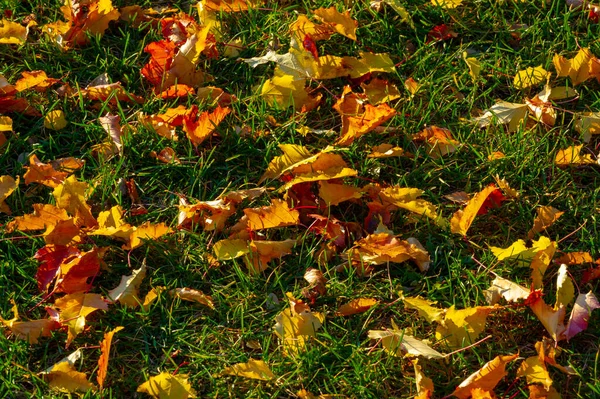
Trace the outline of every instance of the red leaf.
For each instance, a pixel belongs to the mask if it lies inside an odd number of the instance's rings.
[[[478,215],[482,215],[486,214],[492,208],[496,208],[500,207],[502,203],[507,199],[502,193],[501,189],[496,189],[492,191],[482,205],[477,214]]]
[[[318,61],[319,57],[318,52],[315,41],[309,36],[311,35],[306,34],[303,40],[303,45],[304,49],[311,53],[313,55],[314,59]]]
[[[427,43],[434,41],[441,41],[446,40],[457,37],[458,35],[457,33],[451,30],[449,26],[445,24],[441,24],[432,28],[428,34],[428,38]]]
[[[80,254],[79,250],[77,248],[60,245],[47,245],[36,252],[34,256],[40,263],[36,275],[39,290],[45,292],[50,284],[59,273],[61,264],[67,259]]]

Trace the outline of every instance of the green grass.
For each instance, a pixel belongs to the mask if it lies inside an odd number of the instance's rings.
[[[127,253],[114,239],[93,239],[99,245],[111,245],[105,257],[107,268],[94,282],[93,292],[104,294],[145,260],[149,270],[141,289],[142,295],[155,286],[196,288],[214,297],[215,310],[163,295],[146,311],[116,305],[88,317],[88,328],[65,350],[66,333],[58,332],[34,345],[0,335],[0,397],[68,397],[51,391],[38,373],[79,347],[88,347],[77,367],[94,381],[103,333],[122,325],[126,329],[116,334],[104,393],[87,392],[84,397],[143,397],[134,390],[150,377],[163,371],[185,373],[200,397],[293,397],[299,389],[354,398],[407,398],[417,395],[410,361],[389,356],[368,339],[367,330],[391,327],[391,318],[402,328],[411,328],[419,339],[432,338],[435,328],[395,301],[400,291],[438,301],[441,306],[462,308],[486,304],[482,293],[494,277],[472,257],[500,275],[527,286],[530,272],[512,262],[497,262],[487,246],[507,246],[528,233],[538,205],[551,205],[567,213],[544,234],[560,242],[559,251],[587,251],[599,258],[600,169],[593,167],[557,168],[552,161],[557,150],[582,142],[569,113],[560,113],[553,129],[538,125],[508,134],[502,125],[480,130],[468,120],[500,99],[519,103],[542,87],[521,91],[514,89],[511,80],[518,70],[540,65],[551,71],[555,52],[572,57],[580,45],[600,56],[600,26],[588,20],[586,12],[570,10],[563,0],[528,2],[469,0],[455,10],[442,10],[423,0],[404,3],[416,23],[414,31],[388,6],[375,13],[366,1],[270,1],[258,10],[221,16],[227,30],[223,41],[238,37],[245,45],[241,58],[263,55],[271,40],[278,39],[287,49],[288,27],[300,13],[322,7],[351,5],[351,16],[358,21],[357,43],[338,35],[318,44],[320,54],[357,55],[359,51],[387,52],[398,65],[396,73],[384,76],[399,86],[404,97],[391,103],[398,113],[389,124],[395,133],[380,135],[371,133],[355,142],[342,156],[359,172],[358,186],[370,182],[421,188],[446,218],[459,208],[442,197],[456,191],[477,192],[499,175],[521,192],[521,197],[475,220],[467,241],[429,222],[407,223],[407,212],[395,211],[390,228],[403,237],[417,237],[433,257],[430,270],[424,275],[408,263],[379,267],[372,276],[362,277],[351,271],[335,271],[343,257],[320,266],[314,254],[320,242],[299,226],[268,233],[270,238],[305,237],[292,254],[274,262],[260,276],[249,275],[243,262],[224,261],[219,268],[210,266],[211,245],[227,236],[200,230],[180,231]],[[111,110],[136,126],[137,112],[156,113],[180,103],[155,99],[139,71],[149,58],[142,48],[161,37],[158,27],[133,28],[121,22],[111,25],[103,37],[93,38],[87,46],[63,52],[35,28],[24,46],[0,45],[0,72],[13,84],[23,71],[39,70],[81,88],[103,72],[146,100],[143,104],[95,105],[86,99],[58,97],[54,91],[28,94],[43,114],[52,109],[64,109],[70,124],[58,133],[43,128],[43,119],[11,113],[15,131],[0,152],[0,175],[22,176],[33,152],[44,162],[70,155],[87,161],[77,176],[96,188],[88,201],[95,215],[117,204],[130,210],[132,201],[118,189],[121,179],[134,179],[148,215],[126,217],[133,226],[148,221],[177,225],[178,194],[194,200],[211,200],[228,190],[255,186],[271,159],[279,154],[278,143],[298,143],[317,151],[335,139],[300,135],[295,130],[299,125],[339,131],[341,121],[331,106],[348,82],[345,78],[326,81],[325,102],[307,115],[269,108],[253,88],[272,76],[272,64],[251,69],[247,64],[226,58],[202,61],[200,65],[216,78],[211,84],[238,96],[231,115],[218,128],[219,136],[195,149],[184,136],[176,144],[141,127],[124,144],[124,156],[102,163],[92,156],[92,146],[107,139],[97,119]],[[445,361],[421,361],[426,375],[434,379],[436,397],[448,396],[463,379],[496,356],[519,352],[523,358],[535,355],[534,344],[549,334],[528,308],[506,308],[491,314],[481,337],[492,335],[490,339]],[[35,252],[45,245],[41,237],[18,233],[0,233],[0,315],[10,319],[11,298],[28,319],[45,317],[43,306],[26,313],[41,300],[37,289]],[[305,351],[296,357],[285,357],[273,332],[276,315],[286,307],[286,291],[298,297],[306,283],[302,276],[308,267],[320,268],[328,279],[328,294],[318,299],[312,310],[329,313],[323,327]],[[576,368],[578,376],[567,377],[549,367],[554,386],[566,398],[600,398],[598,383],[600,321],[594,313],[587,331],[560,345],[564,350],[558,362]],[[462,145],[457,152],[435,160],[414,144],[409,136],[432,124],[448,128]],[[0,10],[12,10],[17,21],[32,13],[40,25],[60,19],[59,1],[0,0]],[[279,378],[268,383],[218,375],[226,367],[252,358],[264,359]],[[30,213],[34,203],[54,203],[51,188],[22,184],[6,201],[16,215]],[[600,107],[599,84],[592,79],[578,86],[579,100],[562,106],[572,111],[596,111]],[[516,380],[517,360],[495,390],[499,398],[528,398],[525,380]],[[382,303],[367,312],[345,318],[332,316],[337,306],[360,296],[376,298]],[[366,159],[370,146],[390,142],[418,155],[414,158]],[[331,214],[342,221],[362,223],[368,211],[364,204],[332,207]],[[427,43],[427,31],[444,22],[459,34],[449,42]],[[181,165],[159,163],[148,154],[171,145],[182,161]],[[461,56],[465,50],[482,62],[482,76],[474,83]],[[412,99],[402,86],[408,76],[422,83],[422,88]],[[236,125],[270,133],[264,137],[243,137],[235,133]],[[557,265],[550,265],[544,281],[547,293],[553,291]],[[493,151],[502,151],[507,157],[490,163],[486,157]],[[178,2],[181,9],[195,16],[194,2]],[[569,270],[578,283],[585,267],[575,265]],[[281,300],[275,308],[266,305],[269,293]],[[595,138],[586,147],[597,154],[600,142]],[[265,205],[269,200],[263,198],[239,207]],[[597,281],[578,288],[597,292]],[[146,8],[164,2],[139,1]],[[13,218],[0,213],[0,225]],[[511,33],[521,34],[518,45]],[[115,7],[131,4],[116,0]]]

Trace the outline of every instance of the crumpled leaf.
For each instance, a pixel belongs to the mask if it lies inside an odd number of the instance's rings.
[[[159,374],[151,377],[137,388],[137,392],[146,393],[157,399],[181,399],[196,398],[196,392],[188,381],[188,376],[185,374],[181,374],[173,375],[167,372],[163,372]]]
[[[499,302],[500,298],[504,298],[507,302],[517,302],[521,300],[527,299],[530,293],[530,290],[516,283],[498,276],[492,281],[490,288],[484,291],[485,296],[489,305],[494,305]]]
[[[124,88],[120,82],[110,83],[110,77],[105,73],[103,73],[90,82],[85,89],[81,90],[78,94],[92,101],[100,101],[105,102],[107,101],[112,104],[116,104],[118,101],[129,102],[135,102],[140,103],[145,100],[141,97],[130,93]]]
[[[425,142],[428,147],[428,154],[437,159],[438,158],[455,152],[461,144],[453,138],[452,133],[448,129],[435,126],[431,126],[412,136],[412,140],[418,142]]]
[[[518,357],[518,353],[513,355],[498,356],[484,365],[481,369],[471,375],[458,386],[452,394],[460,399],[468,399],[471,395],[471,391],[475,389],[481,389],[487,391],[493,391],[494,388],[506,374],[505,368],[508,363],[514,360]]]
[[[513,85],[518,89],[524,89],[538,84],[546,81],[548,73],[541,65],[537,67],[529,67],[524,70],[520,70],[515,76],[513,81]]]
[[[497,206],[503,197],[496,185],[490,184],[481,191],[473,196],[462,210],[455,212],[450,221],[451,228],[451,232],[465,236],[468,230],[472,224],[476,216],[486,211],[488,207]],[[489,198],[492,201],[488,201]],[[499,192],[500,196],[497,195]]]
[[[565,213],[551,206],[543,206],[536,209],[537,215],[534,220],[533,227],[529,230],[528,235],[528,239],[532,239],[534,235],[541,232],[549,227],[557,221],[557,220]]]
[[[381,340],[382,345],[387,352],[394,356],[422,356],[428,359],[439,359],[445,356],[433,349],[423,342],[419,340],[399,329],[392,320],[393,327],[392,329],[382,330],[369,330],[368,337],[375,340]]]
[[[81,241],[80,232],[80,228],[75,224],[75,220],[67,215],[65,210],[49,204],[33,204],[34,213],[16,217],[6,225],[6,232],[9,233],[15,230],[25,231],[47,229],[43,234],[46,244],[67,245],[72,243]]]
[[[401,95],[398,89],[395,85],[384,79],[379,78],[375,77],[367,84],[360,84],[369,101],[373,105],[377,105],[381,103],[386,103],[401,97]]]
[[[128,276],[122,276],[120,284],[115,288],[108,292],[107,297],[113,302],[119,302],[127,307],[135,308],[141,304],[141,300],[138,296],[139,292],[139,288],[146,274],[146,265],[144,261],[138,270],[134,270],[132,274]]]
[[[183,300],[193,302],[199,303],[208,307],[215,309],[212,297],[198,290],[189,288],[177,288],[169,291],[169,295],[175,296]]]
[[[60,324],[56,321],[52,319],[42,319],[26,321],[19,321],[19,315],[17,306],[12,299],[13,306],[12,308],[13,314],[13,318],[9,320],[5,320],[0,315],[0,322],[9,329],[12,334],[19,339],[27,340],[29,344],[37,344],[39,337],[51,337],[51,331],[55,330],[60,327]]]
[[[435,334],[437,340],[443,340],[450,348],[461,348],[473,343],[485,328],[486,319],[488,315],[496,309],[494,306],[481,306],[456,310],[454,305],[446,310],[443,320],[439,322]]]
[[[274,332],[279,338],[285,354],[290,355],[295,355],[304,350],[311,337],[315,337],[317,329],[320,329],[325,318],[323,314],[316,312],[311,312],[310,307],[300,300],[297,300],[288,293],[288,299],[291,306],[284,310],[275,317],[276,323],[274,327]]]
[[[239,377],[262,380],[267,381],[275,378],[276,377],[273,373],[269,367],[264,361],[260,360],[251,359],[245,363],[239,363],[225,368],[219,375],[231,375]]]
[[[16,22],[10,21],[4,18],[0,22],[0,44],[24,44],[27,38],[29,30],[29,26],[23,26]]]
[[[278,199],[273,199],[270,206],[258,208],[247,208],[243,210],[248,220],[248,229],[257,230],[295,225],[299,223],[299,213],[296,209],[289,208],[286,202]]]
[[[368,310],[372,307],[379,303],[379,301],[375,299],[369,298],[358,298],[338,307],[335,313],[336,316],[348,316],[364,312]]]
[[[100,388],[102,391],[104,384],[106,378],[110,353],[111,345],[114,334],[122,330],[124,327],[119,326],[108,332],[104,334],[104,338],[100,344],[101,351],[101,355],[98,361],[98,368],[97,381]]]
[[[26,167],[27,171],[24,175],[25,184],[38,183],[45,185],[49,187],[55,188],[62,184],[70,174],[79,169],[84,165],[84,161],[71,157],[54,160],[47,164],[44,163],[39,160],[36,154],[32,154],[29,159],[30,165]]]
[[[579,294],[577,298],[564,333],[565,339],[570,340],[575,335],[587,329],[589,319],[593,310],[600,308],[600,303],[594,294],[591,291],[586,294]]]
[[[60,313],[60,322],[68,327],[68,336],[66,346],[68,347],[74,338],[84,330],[86,319],[88,315],[98,310],[108,310],[108,304],[99,294],[83,293],[74,293],[57,299],[54,304],[56,308]]]
[[[8,206],[4,201],[17,189],[20,180],[18,176],[16,180],[12,177],[8,175],[0,176],[0,213],[5,213],[9,215],[13,213]]]
[[[356,242],[354,247],[348,251],[349,257],[360,264],[368,264],[377,265],[389,262],[401,263],[411,259],[419,268],[423,273],[429,269],[430,259],[428,252],[421,246],[417,245],[406,240],[401,240],[388,233],[380,233],[376,234],[372,234]]]
[[[499,101],[485,112],[482,116],[473,119],[478,125],[480,127],[485,127],[491,124],[495,119],[501,124],[508,124],[508,131],[513,132],[517,130],[522,121],[526,118],[528,110],[527,104],[511,103],[503,101]]]
[[[123,155],[123,148],[122,141],[123,129],[120,124],[121,119],[120,116],[108,113],[103,117],[99,117],[98,119],[103,129],[108,133],[111,140],[112,150],[113,155]]]
[[[90,207],[86,202],[85,196],[89,188],[88,184],[84,182],[78,182],[75,176],[72,175],[66,179],[54,189],[53,194],[57,207],[64,209],[75,218],[77,224],[89,227],[93,227],[97,225],[96,219],[92,216]]]

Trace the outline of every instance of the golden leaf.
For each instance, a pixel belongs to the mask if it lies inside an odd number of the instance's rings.
[[[175,296],[183,300],[193,302],[199,303],[208,307],[215,309],[215,307],[211,296],[205,294],[198,290],[193,289],[189,288],[177,288],[169,291],[169,295]]]
[[[327,181],[319,181],[319,197],[323,199],[328,206],[338,205],[342,202],[354,199],[359,199],[362,195],[362,189],[355,187],[342,184],[330,183]]]
[[[278,199],[273,199],[270,206],[258,208],[248,208],[244,209],[244,213],[248,219],[248,227],[253,230],[257,230],[278,227],[291,226],[299,223],[299,211],[289,208],[286,202]]]
[[[581,155],[580,153],[584,145],[579,145],[577,146],[571,146],[563,150],[559,150],[556,155],[555,160],[555,164],[559,166],[583,165],[590,164],[596,165],[599,163],[593,159],[591,154],[587,154]]]
[[[311,312],[309,307],[301,301],[295,299],[288,294],[288,298],[290,302],[290,307],[284,310],[275,317],[276,323],[274,327],[274,332],[279,338],[285,354],[290,355],[294,355],[304,350],[308,341],[311,337],[315,337],[317,330],[321,327],[324,320],[324,315],[316,312]]]
[[[435,333],[436,339],[445,341],[450,348],[461,348],[470,344],[481,334],[485,328],[486,319],[489,314],[496,309],[492,306],[481,306],[457,310],[452,306],[447,309],[443,320],[439,323]]]
[[[219,374],[224,375],[232,375],[234,376],[268,381],[275,378],[275,376],[272,372],[269,367],[264,361],[260,360],[251,359],[245,363],[239,363],[229,367],[227,367]]]
[[[188,376],[184,374],[173,375],[167,372],[162,372],[161,374],[151,377],[137,388],[137,392],[146,393],[158,399],[181,399],[196,398],[196,393],[188,381]]]
[[[404,297],[403,295],[402,299],[405,305],[405,309],[412,309],[417,310],[419,316],[425,318],[429,323],[438,322],[438,323],[443,321],[445,310],[431,306],[437,303],[432,301],[418,297]]]
[[[12,214],[10,208],[6,205],[4,201],[18,188],[19,180],[20,180],[18,176],[16,180],[10,176],[6,175],[0,177],[0,212],[5,213],[9,215]],[[15,222],[13,221],[9,224],[11,225]]]
[[[88,183],[82,182],[78,182],[75,176],[70,176],[61,184],[56,187],[53,192],[57,207],[64,209],[75,218],[77,223],[88,227],[92,227],[97,225],[96,219],[92,216],[90,206],[86,204],[85,195],[89,187]]]
[[[108,292],[107,297],[113,302],[119,302],[127,307],[134,308],[140,305],[141,301],[138,296],[139,292],[139,288],[146,274],[146,266],[144,261],[140,268],[133,271],[132,275],[128,276],[122,276],[120,284],[115,288]]]
[[[529,67],[524,70],[520,70],[515,76],[513,81],[513,85],[518,89],[525,89],[543,82],[546,81],[548,73],[541,65],[537,67]]]
[[[320,19],[334,28],[336,32],[353,40],[356,41],[357,39],[356,35],[357,21],[352,19],[349,12],[341,13],[337,11],[335,7],[326,8],[320,8],[312,12]]]
[[[30,166],[26,167],[27,171],[24,176],[25,184],[38,183],[54,188],[55,188],[62,184],[69,175],[84,165],[83,161],[72,157],[59,159],[55,160],[48,164],[43,163],[38,159],[37,155],[34,154],[29,157]]]
[[[363,90],[367,96],[370,103],[374,105],[378,105],[378,104],[392,101],[401,97],[400,93],[397,87],[393,84],[384,79],[379,78],[375,77],[367,84],[360,84]]]
[[[375,299],[369,298],[360,298],[349,301],[347,304],[342,305],[336,310],[335,315],[338,316],[348,316],[364,312],[368,310],[372,307],[379,303],[379,301]]]
[[[101,355],[98,361],[98,368],[97,381],[101,390],[103,388],[107,373],[109,359],[112,340],[114,334],[122,330],[124,327],[119,326],[109,332],[104,334],[103,340],[100,344],[101,351]]]
[[[22,44],[26,41],[29,29],[29,26],[23,26],[17,22],[13,22],[3,18],[0,22],[0,44]]]
[[[56,300],[54,306],[60,311],[60,321],[68,327],[68,336],[66,346],[68,347],[72,341],[78,334],[82,332],[85,326],[85,317],[97,310],[108,310],[108,304],[99,294],[81,293],[76,293],[67,295]]]
[[[458,386],[452,394],[460,399],[468,399],[471,395],[471,391],[475,389],[481,389],[485,391],[493,391],[494,388],[506,374],[505,368],[508,363],[514,360],[518,357],[518,353],[513,355],[499,356],[487,363],[479,370],[471,375]]]
[[[494,184],[487,186],[481,191],[476,194],[470,199],[465,208],[454,213],[450,222],[451,226],[451,233],[460,234],[466,237],[466,234],[478,213],[488,198],[497,188]]]

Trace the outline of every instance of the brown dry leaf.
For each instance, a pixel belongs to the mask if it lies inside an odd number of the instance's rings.
[[[466,205],[468,202],[470,198],[469,194],[463,191],[459,191],[450,194],[444,195],[444,199],[445,198],[451,201],[462,205]]]
[[[591,255],[587,252],[571,252],[569,253],[564,253],[553,261],[553,262],[557,264],[578,265],[588,263],[594,263],[594,260]]]
[[[50,337],[53,330],[60,328],[60,324],[56,321],[51,319],[44,319],[25,321],[19,321],[19,316],[18,309],[15,302],[11,299],[12,304],[13,318],[9,320],[5,320],[0,315],[0,322],[9,329],[12,334],[19,339],[27,340],[29,344],[37,344],[39,337]]]
[[[100,390],[103,390],[104,382],[106,378],[110,353],[111,345],[114,334],[125,328],[120,326],[115,328],[109,332],[104,334],[104,338],[100,344],[101,351],[101,355],[98,361],[98,369],[97,380]]]
[[[450,348],[461,348],[473,343],[485,328],[486,319],[488,315],[496,309],[494,306],[481,306],[456,310],[454,305],[447,309],[443,320],[439,322],[435,335],[437,340],[443,340]]]
[[[378,304],[379,302],[378,300],[370,298],[359,298],[350,301],[346,304],[342,305],[336,310],[335,315],[338,316],[348,316],[368,311],[372,307]]]
[[[169,164],[181,164],[181,160],[178,158],[174,149],[170,147],[166,147],[157,154],[157,153],[153,151],[149,154],[153,158],[155,158],[164,163]]]
[[[451,233],[460,234],[466,237],[466,234],[480,210],[491,194],[498,189],[494,184],[487,186],[481,191],[476,194],[470,199],[465,208],[454,213],[450,222],[451,226]]]
[[[518,353],[513,355],[499,356],[487,363],[479,370],[471,375],[458,386],[452,394],[460,399],[468,399],[471,395],[471,391],[475,389],[481,389],[485,391],[493,391],[494,388],[506,374],[505,368],[508,363],[513,361],[518,357]]]
[[[267,381],[276,378],[276,377],[265,362],[261,360],[250,359],[247,363],[239,363],[229,367],[226,367],[219,375],[231,375],[239,377],[262,380]]]
[[[96,219],[92,216],[90,207],[86,202],[86,193],[90,186],[84,182],[78,182],[75,176],[72,175],[66,179],[54,189],[53,194],[57,207],[64,209],[76,219],[76,224],[89,227],[93,227],[97,225]]]
[[[22,26],[20,23],[10,21],[4,18],[0,22],[0,44],[24,44],[27,38],[29,30],[30,24],[26,26]]]
[[[297,210],[289,208],[286,202],[278,199],[273,199],[270,206],[258,208],[247,208],[243,210],[248,220],[248,227],[252,230],[258,230],[270,228],[289,226],[295,225],[299,223],[299,213]]]
[[[197,106],[193,106],[192,111],[184,116],[183,121],[183,129],[187,136],[195,147],[196,147],[210,137],[217,127],[232,110],[229,108],[223,108],[219,106],[212,112],[206,111],[197,116],[198,111]]]
[[[381,104],[376,107],[369,104],[363,104],[355,100],[351,88],[346,86],[342,95],[334,107],[340,114],[342,118],[342,126],[341,135],[336,144],[342,146],[348,146],[358,138],[374,129],[392,118],[397,112],[386,104]],[[356,104],[359,106],[349,111],[347,102],[350,96],[350,104]]]
[[[559,166],[574,166],[590,164],[595,165],[599,163],[594,160],[591,154],[580,154],[583,147],[583,145],[576,146],[571,146],[563,150],[559,150],[556,155],[555,160],[555,164]]]
[[[211,308],[211,309],[215,309],[215,307],[211,296],[205,294],[198,290],[193,289],[189,288],[177,288],[169,291],[169,295],[175,296],[183,300],[192,302],[196,302]]]
[[[6,175],[2,175],[4,176],[0,176],[0,213],[5,213],[9,215],[12,213],[9,207],[3,202],[17,189],[20,180],[18,176],[16,180],[10,176]],[[15,222],[13,221],[11,224]]]
[[[315,337],[317,329],[320,329],[325,318],[323,314],[316,312],[311,312],[310,308],[300,300],[295,299],[288,292],[288,299],[291,306],[284,310],[275,317],[276,323],[274,327],[274,332],[279,338],[285,354],[293,356],[304,350],[311,337]]]
[[[141,299],[138,297],[139,293],[139,288],[146,274],[146,266],[144,261],[140,268],[133,271],[132,275],[126,276],[122,276],[120,284],[115,288],[109,291],[106,297],[114,303],[117,301],[127,307],[134,308],[140,305]]]
[[[382,158],[395,157],[408,156],[412,154],[406,152],[400,147],[395,146],[391,144],[380,144],[382,145],[375,146],[371,148],[371,153],[366,156],[369,158]]]
[[[411,260],[418,266],[420,271],[424,272],[428,270],[430,262],[430,257],[426,250],[421,246],[406,240],[401,240],[388,233],[379,233],[377,234],[372,234],[356,242],[354,247],[348,251],[348,255],[351,260],[364,264],[378,265],[389,262],[400,263]]]
[[[368,335],[369,338],[375,340],[380,340],[386,352],[390,353],[391,355],[400,357],[405,356],[422,356],[428,359],[440,359],[445,356],[433,349],[425,343],[406,333],[397,326],[392,319],[392,328],[384,330],[369,330]]]
[[[342,184],[330,183],[327,181],[319,181],[319,197],[329,206],[339,205],[342,202],[354,199],[359,199],[362,195],[362,189],[357,187],[350,186]]]
[[[25,184],[38,183],[45,185],[49,187],[55,188],[63,183],[67,177],[75,171],[79,169],[84,165],[84,161],[71,157],[54,160],[47,164],[41,162],[35,154],[32,154],[29,159],[30,164],[29,167],[25,167],[27,171],[24,175]]]
[[[74,338],[84,330],[85,326],[85,319],[88,315],[97,310],[108,310],[108,304],[99,294],[81,293],[67,295],[56,300],[54,305],[60,313],[60,322],[68,327],[68,337],[65,345],[68,347]]]
[[[438,158],[445,155],[455,152],[460,145],[460,143],[452,138],[452,133],[448,129],[435,126],[431,126],[412,136],[412,140],[418,142],[425,142],[428,147],[428,154],[434,158]]]
[[[323,22],[329,25],[338,33],[355,41],[357,40],[356,33],[358,22],[350,17],[350,12],[348,11],[341,13],[337,11],[335,7],[331,7],[327,9],[321,8],[313,11],[314,15]]]
[[[383,103],[387,103],[393,100],[397,99],[401,97],[401,95],[398,89],[395,85],[384,79],[379,78],[375,77],[367,84],[361,84],[361,86],[371,104],[376,105]]]
[[[186,374],[181,374],[173,375],[167,372],[162,372],[161,374],[151,377],[137,388],[137,392],[146,393],[157,399],[181,399],[196,398],[196,391],[191,387]]]
[[[315,298],[320,295],[327,295],[327,280],[321,271],[317,269],[313,268],[308,268],[304,274],[304,278],[310,285],[301,291],[305,297],[309,299]]]

